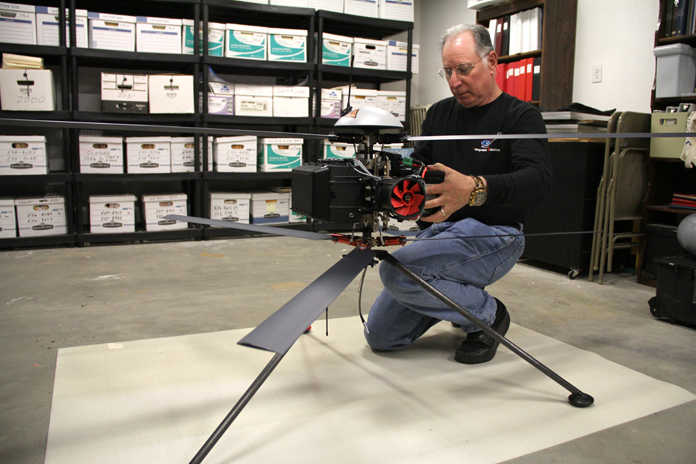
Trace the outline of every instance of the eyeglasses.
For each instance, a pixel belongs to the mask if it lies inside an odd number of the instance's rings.
[[[445,80],[448,81],[451,79],[453,72],[459,78],[463,78],[470,74],[476,65],[476,63],[466,63],[457,65],[455,68],[443,68],[438,71],[438,75]]]

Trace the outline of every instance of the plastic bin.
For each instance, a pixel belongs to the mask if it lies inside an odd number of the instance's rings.
[[[657,61],[656,68],[657,68],[656,91],[655,98],[676,97],[688,94],[693,94],[696,80],[696,59],[695,52],[693,48],[685,44],[678,43],[664,46],[655,47],[654,51]]]

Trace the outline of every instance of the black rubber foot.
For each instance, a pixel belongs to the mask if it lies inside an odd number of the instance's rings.
[[[590,395],[585,393],[579,392],[581,393],[574,393],[568,396],[568,400],[571,405],[575,407],[581,408],[590,407],[594,402],[594,398]]]

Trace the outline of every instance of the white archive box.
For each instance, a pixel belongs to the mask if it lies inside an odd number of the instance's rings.
[[[324,143],[324,159],[349,159],[355,157],[355,146],[354,144],[338,142],[331,142],[327,140]]]
[[[344,36],[326,33],[322,33],[322,64],[329,65],[348,67],[350,66],[352,51],[353,37]]]
[[[210,218],[213,219],[249,224],[250,212],[250,204],[251,194],[238,192],[214,192],[210,194]]]
[[[171,137],[170,145],[171,163],[171,172],[195,172],[195,137]]]
[[[136,51],[140,52],[161,53],[171,53],[180,54],[182,42],[182,19],[136,16]]]
[[[407,42],[404,42],[389,40],[387,47],[387,70],[402,71],[407,71],[407,62],[406,58],[408,50],[408,46]],[[411,72],[417,74],[419,70],[419,52],[420,46],[417,44],[412,44],[411,65]]]
[[[19,111],[53,111],[55,107],[55,100],[53,75],[51,70],[43,69],[0,69],[0,103],[2,110]]]
[[[307,30],[295,29],[288,29],[268,28],[267,32],[268,36],[268,54],[267,56],[269,61],[295,62],[307,62]]]
[[[269,4],[277,6],[298,7],[307,8],[311,7],[310,0],[270,0]]]
[[[16,199],[15,203],[17,218],[17,226],[20,237],[26,237],[65,234],[67,233],[65,203],[63,196],[48,196],[46,197],[37,197]]]
[[[275,192],[251,192],[251,223],[257,224],[287,223],[289,220],[289,200],[287,194]]]
[[[17,236],[17,232],[15,214],[15,201],[11,198],[0,198],[0,238],[13,238]]]
[[[309,100],[310,88],[306,86],[273,86],[273,117],[309,117]]]
[[[261,60],[266,60],[267,54],[267,28],[263,27],[237,24],[226,24],[225,51],[225,56],[233,58]]]
[[[377,106],[377,99],[378,91],[374,89],[369,89],[353,88],[350,92],[350,104],[354,110],[366,106]],[[343,90],[342,97],[342,107],[347,108],[349,93],[347,88]]]
[[[208,114],[230,115],[234,115],[234,97],[235,93],[234,84],[223,82],[208,82]]]
[[[310,7],[311,7],[317,10],[334,11],[334,12],[343,13],[344,11],[344,0],[310,0]]]
[[[400,21],[413,22],[414,20],[414,0],[379,0],[379,17],[383,19],[396,20]]]
[[[148,82],[149,113],[153,114],[176,113],[194,113],[193,75],[184,75],[164,74],[162,75],[148,75]]]
[[[353,44],[354,67],[358,68],[381,69],[386,70],[386,55],[387,41],[369,39],[355,37]]]
[[[125,74],[109,73],[101,72],[101,111],[106,112],[131,113],[147,113],[149,96],[148,91],[148,76],[137,74]]]
[[[33,45],[37,44],[36,31],[36,18],[34,5],[0,2],[0,18],[2,25],[0,28],[0,42],[4,42]]]
[[[136,17],[132,16],[103,13],[88,11],[89,48],[98,49],[105,49],[123,51],[135,51],[135,29]]]
[[[123,137],[85,136],[80,135],[79,141],[80,172],[91,174],[113,174],[124,173]]]
[[[406,91],[378,91],[376,106],[389,112],[394,116],[401,121],[406,121]]]
[[[167,173],[171,172],[171,137],[126,137],[127,173],[132,174],[155,173]]]
[[[214,160],[217,172],[257,172],[257,164],[258,141],[256,136],[236,136],[234,137],[216,137],[214,143]]]
[[[136,195],[127,194],[124,195],[89,196],[90,233],[126,233],[135,231],[135,209]]]
[[[336,119],[340,118],[340,115],[342,107],[342,89],[321,89],[321,96],[320,117],[325,118],[331,118]]]
[[[256,116],[273,117],[273,86],[257,85],[235,84],[235,116]]]
[[[212,22],[208,22],[208,42],[207,44],[209,56],[224,56],[225,42],[225,34],[226,28],[225,24]],[[189,19],[183,19],[182,26],[182,54],[193,54],[194,50],[194,21]],[[199,51],[202,55],[203,33],[203,25],[201,24],[199,35],[201,44]]]
[[[379,13],[378,0],[344,0],[344,13],[349,14],[361,16],[375,17],[375,18],[379,17]]]
[[[56,7],[36,6],[37,45],[59,46],[59,9]],[[83,9],[75,9],[76,21],[76,47],[88,48],[87,10]],[[70,27],[69,10],[66,8],[65,12],[66,20],[65,45],[70,47]]]
[[[165,216],[172,214],[187,216],[187,195],[183,193],[179,194],[144,195],[142,196],[145,220],[146,231],[178,230],[189,228],[187,223],[169,219]]]
[[[294,138],[265,138],[259,140],[259,154],[257,163],[259,172],[286,172],[290,171],[294,168],[301,166],[302,160],[303,140]]]
[[[0,136],[0,175],[27,175],[48,174],[46,143],[46,136],[40,136],[12,135],[10,136]]]

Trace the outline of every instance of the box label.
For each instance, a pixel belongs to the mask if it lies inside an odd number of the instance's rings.
[[[227,36],[227,43],[226,56],[237,58],[266,60],[266,34],[252,31],[241,31],[229,30]]]

